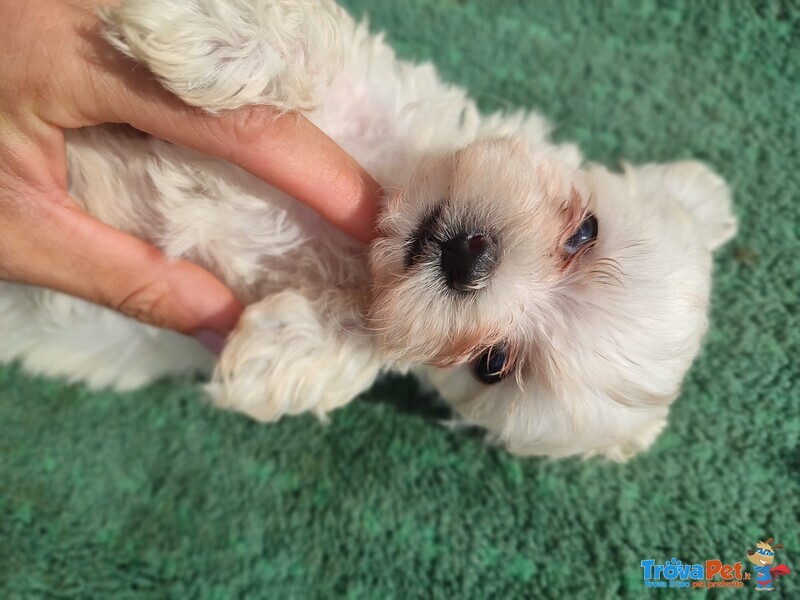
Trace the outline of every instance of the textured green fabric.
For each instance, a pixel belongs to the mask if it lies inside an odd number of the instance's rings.
[[[306,416],[266,427],[204,405],[195,382],[166,381],[135,393],[115,395],[28,377],[13,366],[0,370],[0,597],[353,598],[609,597],[643,595],[641,559],[746,562],[746,550],[771,534],[788,548],[777,555],[795,571],[778,582],[775,597],[800,597],[800,366],[800,332],[798,328],[800,175],[800,9],[796,2],[557,2],[422,0],[387,2],[350,0],[346,3],[357,15],[365,12],[404,57],[435,61],[445,78],[467,87],[486,110],[537,106],[558,125],[558,138],[578,141],[590,159],[610,164],[695,157],[711,163],[734,187],[741,234],[717,257],[711,333],[673,411],[667,431],[649,452],[624,466],[597,461],[518,459],[484,445],[478,436],[440,428],[425,396],[409,379],[389,378],[323,425]],[[749,590],[729,590],[731,596],[753,593]]]

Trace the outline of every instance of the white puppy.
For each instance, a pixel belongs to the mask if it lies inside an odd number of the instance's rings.
[[[659,432],[706,331],[713,251],[736,232],[726,183],[697,162],[627,167],[621,175],[596,166],[584,167],[576,147],[551,143],[546,122],[538,114],[481,115],[464,91],[441,82],[431,66],[403,63],[384,42],[328,0],[128,0],[105,14],[112,45],[149,68],[167,88],[190,104],[213,112],[261,103],[301,112],[349,152],[387,189],[378,239],[367,249],[333,228],[308,209],[236,167],[145,136],[103,126],[74,132],[68,136],[70,192],[88,211],[109,224],[158,244],[170,257],[191,259],[216,274],[249,306],[218,362],[209,389],[216,403],[266,421],[310,410],[321,417],[367,390],[383,370],[410,370],[430,381],[464,421],[480,425],[513,453],[556,456],[601,454],[620,461],[649,446]],[[1,361],[19,360],[28,370],[118,389],[132,388],[166,375],[211,368],[214,359],[192,339],[141,324],[110,311],[49,290],[0,283]]]

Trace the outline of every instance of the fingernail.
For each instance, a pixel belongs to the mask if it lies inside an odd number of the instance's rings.
[[[225,345],[226,339],[227,337],[216,331],[212,330],[200,330],[192,336],[210,351],[217,356],[220,355]]]

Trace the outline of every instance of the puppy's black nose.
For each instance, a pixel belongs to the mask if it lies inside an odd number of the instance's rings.
[[[486,286],[498,259],[498,245],[491,236],[485,234],[465,233],[440,243],[441,249],[441,266],[447,285],[453,289],[461,292],[479,290]]]

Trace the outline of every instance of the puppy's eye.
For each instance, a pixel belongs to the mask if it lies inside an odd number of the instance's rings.
[[[597,218],[593,215],[589,215],[584,220],[579,227],[566,242],[564,248],[567,253],[571,255],[575,254],[582,250],[586,245],[595,241],[598,233],[598,223]]]
[[[505,348],[501,346],[486,349],[479,357],[474,365],[473,369],[476,376],[483,384],[490,385],[500,382],[507,374],[506,364],[507,360],[507,352]]]

